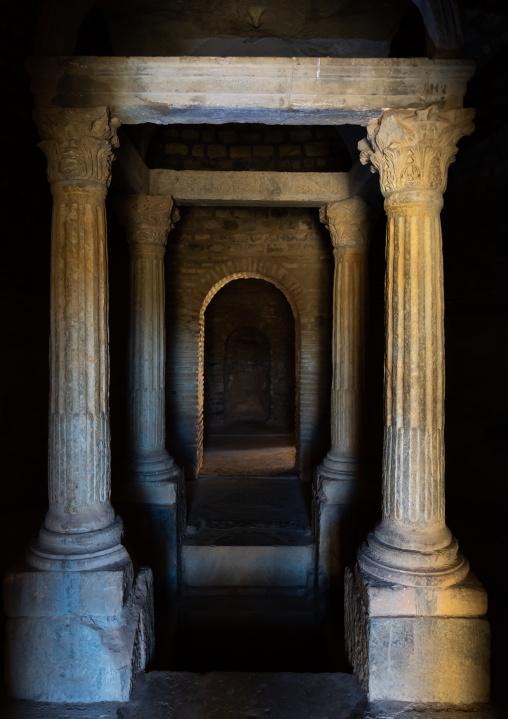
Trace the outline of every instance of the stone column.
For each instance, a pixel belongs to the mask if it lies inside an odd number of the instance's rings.
[[[390,110],[368,126],[368,138],[359,144],[362,162],[378,171],[387,215],[385,301],[385,421],[383,463],[383,512],[381,521],[359,551],[357,574],[348,576],[346,584],[347,641],[351,658],[371,698],[468,703],[487,700],[488,692],[488,626],[479,617],[486,612],[486,596],[480,585],[468,576],[469,566],[445,523],[444,494],[444,387],[443,274],[440,217],[449,164],[455,159],[457,140],[473,131],[472,109],[449,109],[436,105],[423,110]],[[365,639],[367,647],[359,648]]]
[[[367,264],[369,233],[369,205],[362,198],[350,198],[321,208],[320,218],[329,230],[333,247],[334,264],[332,366],[333,372],[331,395],[331,447],[317,471],[315,517],[319,532],[318,545],[320,576],[331,587],[342,585],[343,567],[347,552],[341,536],[346,533],[340,530],[349,524],[347,508],[357,501],[361,493],[362,457],[364,425],[363,412],[364,407]]]
[[[165,448],[165,312],[164,257],[168,234],[178,216],[171,197],[164,196],[133,195],[119,198],[116,203],[116,210],[120,221],[126,229],[130,255],[130,338],[129,361],[129,443],[131,455],[129,461],[129,480],[133,482],[166,481],[178,479],[180,471]]]
[[[108,294],[105,200],[110,179],[113,148],[117,146],[117,119],[110,120],[107,108],[91,108],[84,110],[41,110],[37,112],[36,121],[43,140],[40,145],[48,160],[48,174],[53,197],[51,268],[49,452],[49,509],[38,537],[27,557],[30,564],[41,569],[92,569],[126,558],[127,554],[120,542],[123,525],[111,506],[109,399]]]
[[[180,216],[171,197],[139,194],[117,197],[114,204],[117,215],[126,232],[130,257],[130,308],[129,379],[128,397],[129,451],[126,464],[127,474],[126,480],[119,489],[119,500],[128,533],[139,561],[150,565],[154,571],[155,616],[159,637],[157,652],[162,662],[167,662],[174,649],[173,638],[177,622],[178,568],[178,540],[181,533],[181,520],[184,512],[183,473],[165,448],[165,369],[166,348],[164,260],[168,234]]]
[[[51,256],[49,452],[49,508],[42,528],[25,556],[29,564],[5,573],[4,590],[7,623],[6,640],[7,662],[6,683],[8,696],[49,702],[127,701],[134,676],[143,669],[152,654],[153,632],[151,570],[144,568],[134,577],[133,563],[121,542],[122,522],[115,514],[110,501],[109,352],[108,347],[108,289],[105,201],[119,122],[110,118],[107,107],[80,109],[50,108],[36,111],[36,120],[42,139],[41,147],[47,156],[53,201]]]
[[[333,248],[334,264],[332,366],[333,372],[331,399],[331,447],[318,471],[319,476],[334,479],[347,479],[357,477],[361,461],[361,440],[363,429],[362,415],[364,398],[366,286],[368,240],[368,205],[362,198],[352,198],[341,202],[333,203],[321,209],[320,218],[330,232]]]

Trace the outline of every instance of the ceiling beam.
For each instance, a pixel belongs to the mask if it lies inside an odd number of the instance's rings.
[[[159,124],[249,122],[271,124],[367,124],[388,108],[421,108],[445,99],[454,101],[456,106],[461,106],[467,82],[474,72],[474,62],[461,60],[432,60],[425,58],[312,58],[122,57],[34,57],[27,61],[36,105],[40,107],[80,107],[107,106],[123,123],[132,124],[149,122]]]

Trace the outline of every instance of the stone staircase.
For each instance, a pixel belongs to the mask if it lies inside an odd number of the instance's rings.
[[[229,670],[302,671],[325,671],[327,661],[320,637],[320,621],[314,595],[314,547],[309,515],[309,488],[295,476],[273,477],[222,477],[201,475],[195,482],[188,483],[188,517],[182,552],[182,581],[180,666],[191,671]]]

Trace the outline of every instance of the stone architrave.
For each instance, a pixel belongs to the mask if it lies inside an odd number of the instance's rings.
[[[165,448],[165,314],[164,257],[168,234],[179,217],[171,196],[153,196],[141,194],[120,197],[114,205],[120,221],[126,230],[130,255],[130,339],[129,362],[129,426],[130,436],[129,481],[134,482],[165,482],[178,480],[180,470]]]
[[[363,413],[365,374],[365,341],[368,246],[369,242],[370,210],[368,203],[360,197],[332,203],[320,209],[320,218],[330,232],[334,258],[332,366],[333,372],[331,395],[331,447],[317,471],[317,504],[315,514],[319,528],[318,544],[320,575],[331,588],[340,583],[343,570],[342,551],[340,544],[340,525],[345,521],[344,508],[358,499],[362,456]]]
[[[470,703],[488,700],[488,624],[482,616],[486,610],[486,593],[469,572],[469,566],[445,523],[444,490],[444,340],[443,273],[440,217],[449,164],[455,159],[457,140],[473,131],[473,109],[448,109],[443,105],[433,105],[424,110],[390,110],[368,126],[368,138],[360,143],[361,161],[378,171],[387,214],[385,300],[386,349],[385,354],[385,418],[383,464],[383,518],[360,549],[355,574],[348,573],[346,583],[346,632],[349,655],[371,699],[399,699],[403,701]]]
[[[108,295],[105,197],[110,180],[118,121],[111,118],[106,107],[79,109],[38,109],[35,116],[47,158],[53,201],[51,265],[49,455],[49,509],[38,535],[26,554],[28,568],[5,574],[8,667],[7,689],[10,696],[45,701],[80,701],[127,700],[134,675],[143,668],[151,653],[151,572],[144,569],[134,580],[132,562],[122,543],[122,522],[111,506],[109,399]]]

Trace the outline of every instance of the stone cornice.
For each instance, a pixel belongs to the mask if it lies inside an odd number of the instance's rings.
[[[356,197],[337,202],[321,207],[319,215],[321,221],[329,231],[334,249],[339,249],[345,247],[364,249],[368,248],[369,234],[369,206],[363,199]]]
[[[379,172],[381,190],[384,196],[388,197],[400,191],[434,191],[442,194],[446,188],[449,165],[454,161],[457,150],[457,143],[461,137],[472,133],[474,129],[473,119],[475,112],[473,108],[461,109],[448,109],[439,103],[421,110],[389,110],[380,118],[370,123],[367,129],[367,138],[359,143],[360,159],[363,164],[370,164],[372,172]]]
[[[174,205],[172,197],[168,196],[139,194],[140,195],[126,195],[115,198],[113,205],[120,222],[126,231],[129,245],[134,246],[157,246],[164,247],[167,242],[168,234],[180,217],[178,211]]]
[[[117,118],[111,118],[107,107],[72,108],[38,108],[33,115],[39,132],[43,139],[39,145],[47,157],[48,167],[48,178],[51,183],[60,181],[77,184],[83,181],[92,181],[108,186],[111,178],[111,164],[114,158],[113,148],[118,147],[117,129],[120,123]]]

